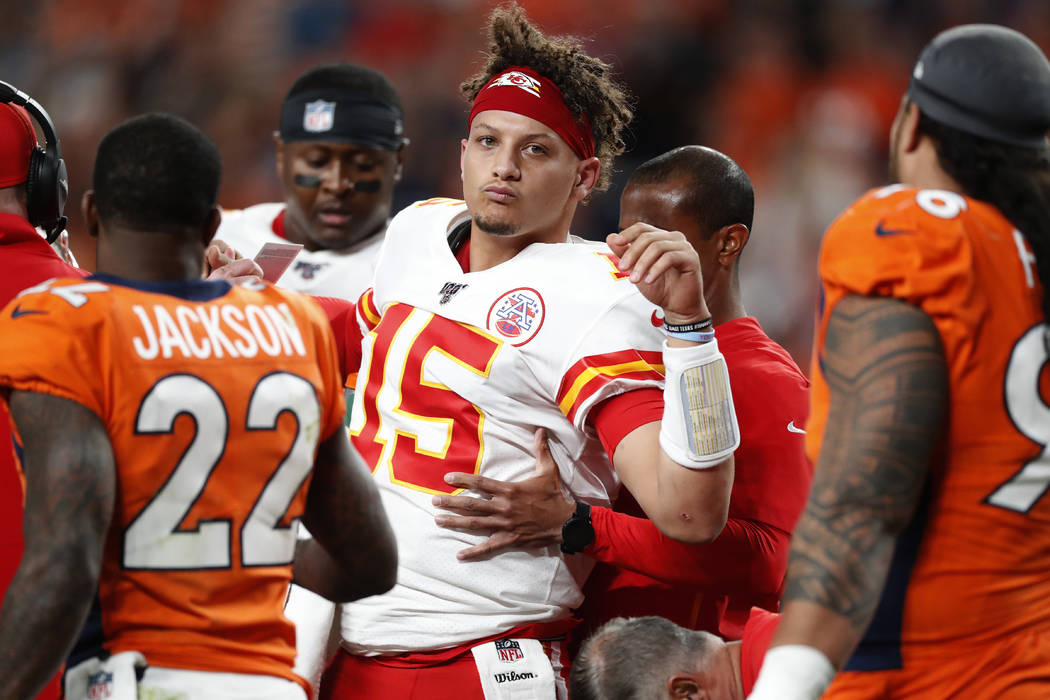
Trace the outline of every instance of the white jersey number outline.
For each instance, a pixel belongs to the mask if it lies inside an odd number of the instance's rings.
[[[190,443],[162,487],[124,530],[122,564],[125,569],[167,570],[224,569],[232,567],[230,519],[201,520],[193,530],[179,528],[203,492],[212,473],[226,452],[230,417],[220,394],[200,377],[188,374],[171,374],[158,381],[143,398],[136,421],[136,434],[171,434],[178,416],[186,414],[194,421],[196,430]],[[285,528],[278,525],[313,466],[313,456],[319,436],[320,406],[312,383],[288,372],[275,372],[260,378],[252,393],[245,422],[246,430],[275,430],[278,416],[287,410],[296,418],[298,429],[291,448],[265,484],[240,531],[241,566],[285,566],[292,562],[296,539],[296,522]]]
[[[1004,402],[1009,416],[1017,429],[1026,437],[1042,446],[1040,453],[1024,464],[1022,468],[985,499],[987,503],[1020,513],[1027,513],[1050,488],[1050,408],[1040,394],[1039,380],[1044,366],[1050,359],[1044,339],[1048,324],[1040,323],[1029,329],[1013,347],[1005,375]]]

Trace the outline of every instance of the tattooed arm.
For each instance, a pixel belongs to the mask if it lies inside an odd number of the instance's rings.
[[[303,522],[314,538],[297,542],[293,572],[295,583],[335,602],[345,602],[385,592],[395,584],[397,569],[397,544],[380,496],[369,471],[360,457],[350,446],[345,430],[336,430],[334,434],[320,444],[315,462],[314,475],[309,489]]]
[[[810,497],[792,541],[783,613],[773,645],[804,644],[822,651],[837,669],[846,662],[870,621],[884,585],[896,539],[914,513],[928,471],[931,452],[942,431],[948,401],[947,371],[938,333],[931,319],[918,308],[892,299],[852,297],[842,300],[832,312],[825,340],[822,367],[831,393],[828,420]]]
[[[10,411],[24,445],[23,463],[27,488],[24,520],[25,553],[0,610],[0,698],[32,698],[57,671],[71,649],[87,615],[98,583],[104,544],[114,508],[116,481],[112,450],[105,428],[96,414],[74,401],[32,392],[12,391],[9,398]]]

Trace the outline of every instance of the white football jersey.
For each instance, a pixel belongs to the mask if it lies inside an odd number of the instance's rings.
[[[365,334],[350,429],[355,445],[371,466],[399,542],[399,581],[392,591],[343,607],[344,645],[353,653],[372,654],[438,649],[493,635],[525,624],[558,620],[582,602],[580,587],[592,565],[584,556],[563,557],[557,546],[504,552],[482,561],[460,562],[455,553],[486,538],[436,527],[432,494],[458,493],[442,481],[448,471],[466,471],[509,482],[530,477],[534,471],[533,434],[536,427],[546,427],[562,479],[577,499],[608,506],[620,486],[607,455],[586,419],[591,408],[608,397],[641,387],[662,388],[662,332],[654,323],[656,309],[617,268],[609,247],[567,236],[564,244],[532,244],[510,260],[485,271],[464,273],[449,246],[446,235],[467,217],[466,206],[459,200],[439,199],[416,203],[393,218],[377,266],[374,289],[363,296],[357,309]]]
[[[380,232],[347,249],[311,251],[303,248],[277,282],[280,287],[309,294],[355,300],[371,285],[376,260],[384,235]],[[289,243],[273,231],[274,220],[285,211],[284,203],[265,203],[238,210],[223,210],[220,226],[215,238],[228,243],[244,256],[253,258],[266,242]]]

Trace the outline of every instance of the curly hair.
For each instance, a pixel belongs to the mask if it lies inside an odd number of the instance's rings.
[[[590,122],[595,144],[595,153],[601,164],[596,190],[604,190],[609,186],[614,158],[626,149],[622,133],[632,117],[630,98],[625,87],[612,78],[610,65],[585,53],[579,39],[570,36],[548,37],[529,21],[522,7],[513,3],[495,8],[490,17],[488,29],[488,59],[482,70],[461,84],[460,91],[471,102],[490,79],[507,68],[514,65],[530,67],[558,86],[569,109],[576,114],[585,114]]]

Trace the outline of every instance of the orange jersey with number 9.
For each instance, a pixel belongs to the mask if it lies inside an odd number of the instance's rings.
[[[308,299],[264,284],[251,289],[213,282],[140,284],[99,275],[85,280],[47,282],[15,299],[0,316],[0,384],[14,389],[44,393],[79,402],[97,414],[105,426],[114,453],[118,491],[97,593],[103,645],[109,652],[140,650],[152,666],[271,675],[305,683],[292,673],[296,631],[282,613],[296,540],[295,520],[302,514],[318,442],[342,427],[344,407],[332,337],[321,309]]]
[[[913,521],[898,540],[886,587],[872,624],[847,670],[898,668],[923,654],[956,655],[962,645],[979,645],[1026,630],[1050,630],[1050,497],[1045,496],[1050,483],[1050,397],[1041,295],[1034,258],[1023,237],[995,207],[951,192],[905,188],[899,185],[873,191],[854,204],[829,228],[821,252],[822,306],[817,336],[807,451],[817,461],[828,413],[829,389],[821,368],[828,320],[837,303],[849,294],[898,298],[923,310],[938,328],[949,372],[950,392],[946,431],[935,452],[927,485]]]

